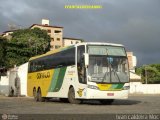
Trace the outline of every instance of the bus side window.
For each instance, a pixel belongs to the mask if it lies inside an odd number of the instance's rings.
[[[84,55],[83,55],[85,52],[85,46],[84,45],[82,46],[78,46],[77,49],[77,64],[78,78],[80,83],[86,84],[86,71],[84,63]]]
[[[30,62],[29,68],[30,66],[29,72],[34,72],[35,63],[34,62]]]
[[[32,64],[34,63],[30,62],[29,61],[28,67],[28,71],[29,73],[32,72]]]

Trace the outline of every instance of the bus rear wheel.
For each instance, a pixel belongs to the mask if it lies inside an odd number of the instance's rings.
[[[33,96],[35,101],[38,101],[36,89],[35,87],[33,90]]]
[[[40,87],[37,92],[37,101],[42,102],[46,101],[45,100],[44,96],[43,98],[42,96]]]
[[[69,90],[68,95],[68,101],[73,104],[79,104],[83,101],[76,99],[75,98],[75,91],[73,87],[72,86]]]

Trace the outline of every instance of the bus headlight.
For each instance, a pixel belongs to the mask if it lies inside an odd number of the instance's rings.
[[[130,89],[130,86],[125,86],[124,85],[123,90],[127,90]]]
[[[93,89],[99,90],[100,89],[96,86],[92,85],[88,85],[88,88]]]

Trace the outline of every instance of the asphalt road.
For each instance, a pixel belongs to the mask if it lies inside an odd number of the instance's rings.
[[[22,97],[6,97],[0,96],[0,114],[111,114],[131,114],[135,113],[140,114],[160,114],[160,95],[132,95],[126,100],[116,100],[110,105],[103,105],[101,104],[97,101],[86,101],[82,104],[76,104],[64,103],[56,99],[51,100],[47,102],[36,102],[32,99],[34,98]]]
[[[83,104],[76,104],[64,103],[60,101],[57,99],[53,99],[49,101],[45,102],[36,102],[32,99],[34,98],[26,97],[8,97],[0,96],[0,120],[53,120],[104,120],[155,120],[160,120],[160,95],[132,95],[126,100],[116,100],[110,105],[103,105],[101,104],[97,101],[86,101],[85,100]]]

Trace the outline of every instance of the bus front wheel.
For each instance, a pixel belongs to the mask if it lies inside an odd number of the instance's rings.
[[[73,87],[72,86],[69,90],[68,95],[68,101],[73,104],[80,104],[81,102],[81,100],[75,99],[75,91]]]

